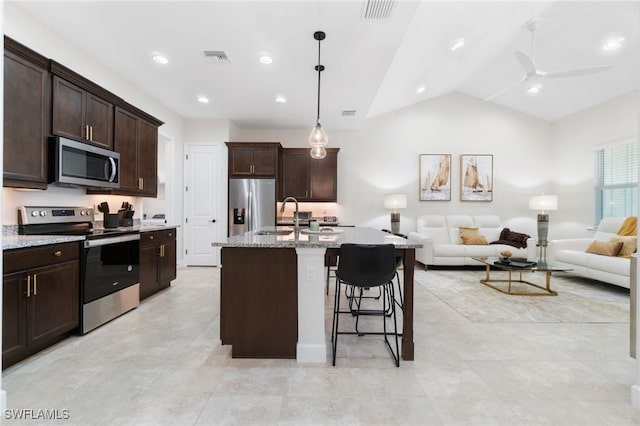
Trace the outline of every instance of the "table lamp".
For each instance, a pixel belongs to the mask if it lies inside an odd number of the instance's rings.
[[[384,207],[392,210],[391,217],[391,233],[399,233],[400,223],[400,213],[396,210],[403,209],[407,207],[407,195],[404,193],[397,193],[393,194],[384,194]]]
[[[546,262],[546,248],[548,243],[547,236],[548,238],[549,216],[548,211],[555,211],[558,207],[558,197],[555,195],[537,195],[535,196],[531,196],[529,200],[529,209],[539,211],[537,218],[538,248],[539,246],[539,262]]]

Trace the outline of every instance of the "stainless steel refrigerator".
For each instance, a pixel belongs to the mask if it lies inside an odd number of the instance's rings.
[[[229,195],[228,199],[229,207],[229,216],[228,220],[229,226],[229,236],[232,236],[244,233],[248,231],[255,231],[267,226],[275,226],[276,222],[275,214],[276,206],[276,184],[274,179],[229,179]]]

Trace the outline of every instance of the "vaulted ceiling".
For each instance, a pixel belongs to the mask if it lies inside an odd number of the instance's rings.
[[[592,75],[542,79],[542,91],[535,96],[526,92],[528,85],[523,82],[489,101],[550,121],[559,119],[639,88],[639,49],[640,7],[638,1],[525,2],[361,0],[331,1],[114,1],[98,2],[24,1],[4,3],[27,14],[185,118],[229,118],[242,128],[296,128],[313,126],[316,114],[318,44],[312,33],[322,29],[327,35],[321,46],[321,63],[326,67],[321,80],[321,121],[327,129],[356,129],[368,118],[454,91],[484,99],[519,81],[526,73],[514,53],[519,50],[532,57],[531,33],[523,26],[532,19],[543,18],[535,34],[535,65],[539,70],[550,71],[607,64],[614,67]],[[219,62],[205,58],[203,51],[223,51],[230,60]],[[602,48],[612,38],[621,39],[621,49],[606,52]],[[168,57],[169,63],[162,66],[151,59],[155,53]],[[257,57],[267,54],[274,60],[270,65],[260,63]],[[464,37],[464,46],[452,52],[452,43]],[[198,103],[197,96],[209,97],[209,104]],[[286,97],[286,103],[275,103],[276,96]],[[382,9],[368,9],[381,2]],[[354,115],[343,115],[343,111],[355,111]],[[372,11],[384,16],[368,16]]]

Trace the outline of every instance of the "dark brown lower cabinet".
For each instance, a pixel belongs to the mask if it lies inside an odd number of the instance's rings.
[[[222,252],[220,311],[220,336],[223,345],[232,345],[232,358],[296,358],[296,352],[298,328],[297,275],[297,256],[294,248],[233,248],[223,247]]]
[[[141,300],[161,290],[170,286],[170,282],[176,278],[176,228],[171,229],[156,231],[142,233],[140,243],[140,298]]]
[[[65,243],[39,247],[6,251],[3,255],[4,264],[3,287],[2,355],[3,369],[10,366],[64,338],[79,325],[79,243]]]

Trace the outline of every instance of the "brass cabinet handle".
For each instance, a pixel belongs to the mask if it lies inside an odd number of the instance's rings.
[[[138,178],[138,188],[139,190],[143,190],[144,188],[144,179],[142,178]]]
[[[90,136],[89,127],[87,124],[85,127],[85,138],[86,140],[90,140]]]
[[[174,235],[171,233],[168,234],[169,238],[170,237]]]
[[[93,141],[93,127],[91,126],[89,126],[89,140]]]
[[[54,252],[54,256],[59,257],[62,255],[62,252],[59,250]]]
[[[35,297],[37,294],[37,274],[34,274],[34,281],[33,279],[34,283],[34,287],[33,294]]]
[[[27,278],[27,298],[31,297],[30,296],[31,279],[31,275],[28,275]]]
[[[151,234],[149,237],[150,240],[153,240],[154,238],[153,234],[152,236]]]

